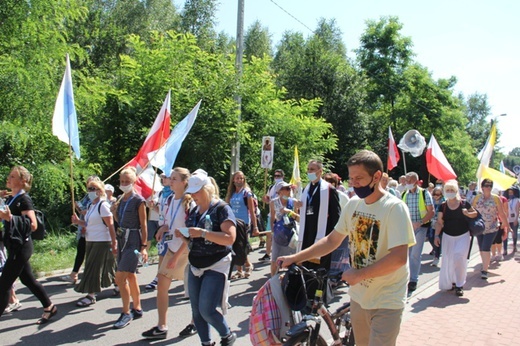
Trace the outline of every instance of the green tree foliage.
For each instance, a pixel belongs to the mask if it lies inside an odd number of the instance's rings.
[[[413,56],[411,38],[401,36],[400,31],[403,26],[396,17],[382,17],[379,21],[367,20],[367,28],[360,38],[360,48],[356,51],[359,64],[370,80],[368,91],[368,104],[376,108],[380,107],[381,103],[389,104],[392,108],[405,83],[402,78],[402,73],[411,61]]]
[[[303,99],[284,99],[285,91],[276,86],[274,75],[268,72],[270,60],[267,56],[261,59],[253,57],[251,62],[245,65],[241,91],[242,91],[243,119],[241,126],[242,166],[247,168],[247,173],[256,191],[264,191],[264,171],[260,166],[262,136],[275,136],[273,169],[282,168],[289,178],[292,171],[294,159],[294,146],[298,146],[300,165],[300,169],[305,170],[307,160],[314,158],[323,158],[337,148],[337,137],[332,131],[332,126],[322,118],[315,116],[321,103],[318,99],[309,100]]]
[[[369,80],[368,95],[366,110],[371,113],[370,122],[371,133],[368,141],[373,149],[384,159],[387,155],[387,143],[380,138],[387,138],[387,128],[391,125],[397,142],[408,130],[416,129],[425,137],[427,143],[433,133],[448,160],[463,183],[473,179],[477,163],[472,144],[472,138],[468,135],[467,128],[468,119],[464,111],[464,105],[459,98],[454,96],[453,89],[456,82],[456,78],[434,80],[428,70],[412,60],[413,54],[411,38],[401,36],[402,25],[396,17],[384,17],[377,21],[367,21],[367,29],[361,37],[361,45],[357,52],[357,58],[363,71]],[[406,163],[408,171],[417,171],[423,180],[434,179],[427,172],[424,153],[420,158],[413,158],[408,154]],[[397,176],[405,172],[401,162],[400,166],[393,171],[392,175]]]
[[[491,127],[487,119],[491,114],[491,110],[487,99],[487,95],[476,93],[469,96],[466,100],[466,116],[468,120],[466,127],[468,133],[472,139],[472,145],[475,149],[475,153],[481,150],[484,146],[489,135]]]
[[[181,13],[181,30],[186,33],[191,33],[196,37],[198,46],[206,50],[211,50],[215,48],[216,33],[214,28],[215,24],[215,13],[217,9],[217,0],[186,0]]]
[[[320,99],[322,102],[317,114],[333,126],[333,132],[338,139],[338,148],[326,155],[326,161],[342,176],[346,176],[346,161],[354,152],[367,146],[366,140],[368,120],[363,111],[365,95],[365,80],[348,61],[346,55],[346,49],[341,39],[341,33],[335,21],[321,19],[316,30],[306,41],[300,33],[285,33],[278,47],[273,64],[280,85],[287,89],[286,98]]]
[[[245,35],[244,40],[244,54],[247,60],[251,61],[253,57],[261,58],[265,55],[272,57],[271,38],[268,29],[264,27],[262,27],[260,21],[255,21],[248,29]]]

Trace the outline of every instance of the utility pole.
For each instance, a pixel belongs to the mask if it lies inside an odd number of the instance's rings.
[[[236,74],[236,79],[237,83],[241,83],[243,59],[244,29],[244,0],[238,0],[237,23],[236,46],[236,58],[235,62]],[[235,141],[236,141],[232,147],[231,152],[231,173],[235,172],[239,170],[240,156],[240,143],[237,129]],[[238,91],[234,98],[237,105],[238,117],[237,121],[238,121],[237,125],[239,125],[241,121],[241,96]]]

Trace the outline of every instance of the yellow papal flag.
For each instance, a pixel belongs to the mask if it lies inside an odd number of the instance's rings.
[[[292,176],[290,182],[290,184],[296,186],[296,188],[294,192],[294,197],[299,200],[301,196],[302,191],[302,187],[300,174],[299,161],[297,146],[295,146],[294,155],[294,160]]]

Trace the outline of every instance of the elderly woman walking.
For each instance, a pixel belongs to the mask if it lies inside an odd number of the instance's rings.
[[[444,194],[446,201],[442,203],[438,211],[435,226],[435,238],[434,242],[436,246],[442,246],[442,251],[443,257],[439,277],[439,288],[442,290],[450,290],[455,289],[456,296],[463,296],[463,287],[466,281],[467,271],[467,256],[469,249],[471,238],[468,229],[467,217],[473,218],[477,216],[477,213],[467,201],[462,201],[459,194],[458,182],[454,180],[450,180],[444,184]],[[442,243],[440,236],[442,231]]]
[[[499,218],[504,225],[506,230],[506,235],[509,230],[509,224],[500,199],[497,195],[491,193],[493,186],[493,181],[486,178],[481,182],[482,193],[476,196],[473,200],[472,205],[482,216],[485,222],[485,230],[483,234],[477,236],[478,243],[482,262],[481,279],[488,280],[488,270],[491,258],[491,247],[499,228],[498,222]]]
[[[79,284],[75,288],[76,292],[87,293],[86,296],[77,301],[76,305],[80,307],[86,307],[96,303],[96,293],[100,292],[103,288],[108,287],[113,283],[115,272],[115,261],[114,256],[117,255],[117,243],[112,214],[110,210],[110,204],[106,200],[105,185],[100,181],[90,181],[87,187],[89,198],[91,202],[83,220],[80,219],[76,214],[72,215],[72,223],[80,226],[85,229],[86,249],[86,256],[85,267],[83,277]]]

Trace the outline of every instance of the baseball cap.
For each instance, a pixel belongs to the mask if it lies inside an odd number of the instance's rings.
[[[201,188],[207,184],[211,183],[207,175],[202,173],[203,172],[198,172],[198,173],[191,176],[188,181],[188,186],[185,192],[190,194],[198,192]]]
[[[208,176],[208,174],[205,170],[201,169],[199,169],[195,170],[192,174],[193,175],[203,175]]]
[[[105,184],[104,188],[105,188],[106,191],[109,191],[114,192],[115,191],[114,187],[110,184]]]
[[[291,185],[289,183],[282,181],[283,182],[278,182],[275,186],[275,192],[278,193],[282,188],[286,187],[290,187]]]

